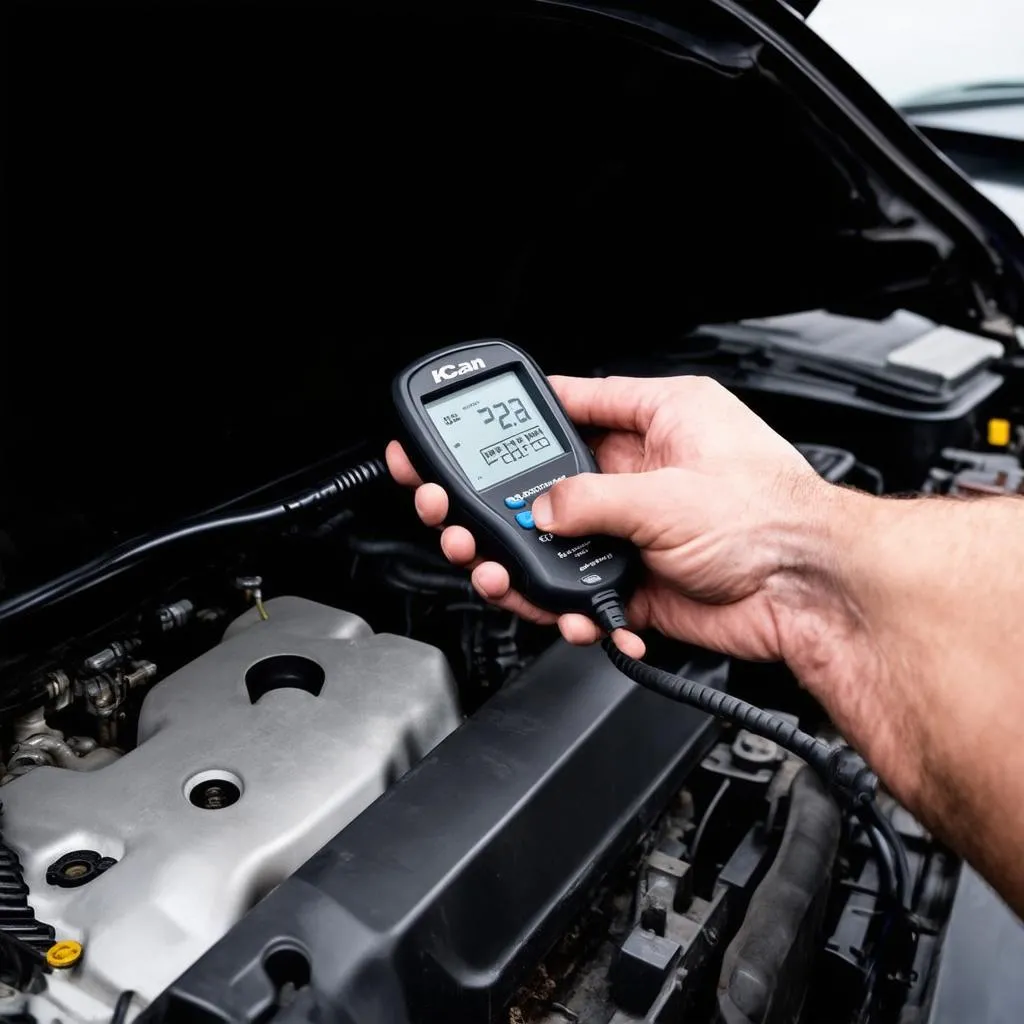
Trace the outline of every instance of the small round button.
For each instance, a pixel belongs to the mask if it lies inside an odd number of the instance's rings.
[[[527,510],[517,513],[515,517],[518,524],[525,529],[534,529],[535,525],[532,511]]]
[[[505,505],[512,510],[525,508],[526,504],[525,498],[517,497],[506,497],[504,500]]]

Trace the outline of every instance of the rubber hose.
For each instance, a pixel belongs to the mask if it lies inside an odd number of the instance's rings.
[[[727,1024],[759,1024],[768,1019],[797,1019],[820,945],[820,933],[830,890],[832,869],[840,846],[842,811],[813,771],[805,766],[792,780],[787,821],[776,857],[753,894],[743,922],[726,951],[718,984],[719,1019]]]
[[[215,516],[189,521],[171,530],[158,532],[129,540],[82,565],[40,585],[0,602],[0,625],[39,608],[65,600],[113,578],[138,563],[143,557],[177,544],[216,532],[261,524],[300,513],[338,498],[387,474],[386,467],[382,459],[369,459],[340,473],[318,487],[288,500],[249,511]]]

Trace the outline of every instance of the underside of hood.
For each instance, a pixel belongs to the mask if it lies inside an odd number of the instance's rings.
[[[16,589],[130,534],[212,506],[345,447],[386,438],[388,375],[413,353],[457,339],[503,335],[530,350],[548,370],[585,369],[614,351],[664,350],[696,325],[817,308],[880,317],[900,308],[1007,340],[1021,314],[1022,242],[1010,225],[790,12],[777,3],[703,2],[637,5],[629,12],[595,5],[548,3],[381,5],[356,16],[347,5],[149,4],[113,7],[24,3],[8,5],[11,76],[9,207],[10,308],[0,445],[0,561],[9,589]]]

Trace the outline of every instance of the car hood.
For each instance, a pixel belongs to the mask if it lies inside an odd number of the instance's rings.
[[[902,307],[1012,344],[1024,292],[1024,243],[1015,227],[784,5],[709,0],[669,6],[651,1],[628,6],[570,3],[385,5],[361,14],[322,5],[139,5],[129,10],[22,2],[7,7],[14,88],[8,141],[17,158],[4,185],[8,213],[9,313],[0,462],[0,569],[11,592],[129,536],[227,501],[360,445],[378,449],[390,433],[387,379],[410,355],[462,337],[506,336],[532,352],[548,370],[585,371],[612,351],[659,351],[699,324],[825,307],[883,315]]]

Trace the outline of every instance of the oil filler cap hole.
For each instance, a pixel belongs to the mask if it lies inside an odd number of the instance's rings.
[[[219,810],[229,807],[238,802],[244,790],[242,780],[231,771],[215,769],[198,773],[185,783],[185,794],[192,805],[203,810]]]
[[[275,655],[258,661],[248,669],[244,678],[251,704],[255,704],[269,692],[279,689],[297,689],[302,690],[314,696],[319,696],[325,681],[325,672],[321,665],[311,659],[296,655]]]
[[[62,856],[48,867],[46,873],[46,880],[49,885],[65,888],[75,888],[89,883],[116,863],[115,858],[105,857],[93,850],[76,850]]]

